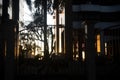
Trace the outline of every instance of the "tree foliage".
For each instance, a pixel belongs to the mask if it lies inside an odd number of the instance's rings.
[[[65,6],[65,0],[47,0],[47,9],[48,13],[53,14],[55,9],[57,9],[59,6],[59,10],[63,10],[63,9]],[[43,3],[45,0],[35,0],[34,3],[34,7],[37,8],[36,13],[38,11],[39,13],[41,7],[43,9],[44,8]],[[31,0],[26,0],[26,1],[28,5],[30,10],[31,10],[32,6],[31,8],[32,2]]]
[[[54,47],[53,46],[54,43],[53,42],[54,35],[52,29],[54,28],[52,27],[47,26],[45,24],[47,21],[47,19],[45,19],[47,14],[48,13],[52,15],[54,12],[54,10],[58,8],[60,12],[61,11],[62,11],[64,7],[64,4],[65,0],[46,0],[47,2],[45,6],[45,0],[36,0],[33,2],[34,4],[35,11],[33,15],[34,19],[34,21],[29,24],[30,25],[25,26],[26,30],[28,30],[29,33],[27,35],[29,40],[36,40],[43,41],[45,45],[45,42],[47,47],[48,47],[47,50],[48,48],[49,50],[48,43],[48,38],[52,39],[51,40],[51,52],[48,54],[51,54],[53,50]],[[28,5],[30,10],[32,10],[32,1],[30,0],[26,0],[26,2]],[[36,36],[34,36],[30,34],[34,34]],[[46,38],[42,37],[46,35]],[[45,13],[45,9],[46,7],[46,11]],[[45,27],[45,25],[46,26],[46,30]],[[32,37],[29,36],[31,35]],[[46,12],[46,15],[45,14]]]

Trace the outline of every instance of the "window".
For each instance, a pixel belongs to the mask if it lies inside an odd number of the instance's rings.
[[[100,39],[100,34],[98,34],[97,37],[97,52],[100,53],[101,51]]]

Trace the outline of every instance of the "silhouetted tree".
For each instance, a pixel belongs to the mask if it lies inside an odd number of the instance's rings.
[[[49,32],[52,36],[52,43],[50,44],[53,44],[53,36],[52,29],[47,26],[47,13],[51,14],[51,16],[54,12],[54,9],[58,8],[58,6],[60,6],[59,11],[63,11],[61,10],[63,9],[65,0],[35,0],[34,2],[34,6],[36,10],[34,14],[34,23],[33,21],[34,24],[34,28],[33,25],[30,27],[31,24],[30,23],[27,27],[26,25],[27,29],[33,30],[32,31],[37,34],[39,34],[36,36],[41,37],[41,36],[38,32],[39,29],[41,29],[41,31],[44,35],[44,52],[45,58],[48,58],[49,56],[49,50],[47,37],[49,36],[47,36]],[[28,5],[30,10],[33,10],[31,9],[32,7],[31,8],[32,3],[31,5],[31,0],[26,0],[26,1]],[[50,53],[52,53],[53,49],[53,46],[51,46],[52,50]]]

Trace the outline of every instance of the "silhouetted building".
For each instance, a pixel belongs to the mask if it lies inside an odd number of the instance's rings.
[[[97,0],[86,0],[88,1],[82,0],[78,1],[70,0],[69,2],[65,1],[67,2],[65,8],[65,17],[66,21],[65,26],[65,34],[66,34],[65,38],[66,42],[65,41],[66,47],[66,54],[70,56],[68,57],[74,60],[78,59],[78,60],[82,61],[83,58],[85,58],[85,62],[86,62],[88,67],[86,68],[88,75],[88,79],[93,80],[95,79],[96,69],[95,70],[96,63],[103,63],[101,64],[112,62],[119,62],[120,56],[119,45],[120,47],[119,40],[120,42],[118,35],[119,37],[120,23],[119,25],[120,19],[118,18],[120,18],[119,14],[120,8],[119,10],[120,5],[118,1],[104,0],[106,1],[101,0],[95,1]],[[93,73],[93,75],[90,74]]]

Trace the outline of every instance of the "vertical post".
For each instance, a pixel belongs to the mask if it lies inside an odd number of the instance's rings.
[[[111,33],[112,39],[112,55],[114,55],[114,33],[112,29]],[[112,59],[113,61],[113,56]]]
[[[118,30],[118,37],[119,35],[118,40],[118,47],[120,47],[120,27]],[[120,48],[119,50],[119,64],[120,62]]]
[[[104,50],[105,51],[104,38],[104,31],[101,31],[100,34],[100,43],[101,47],[100,45],[101,49],[101,54],[104,55],[105,54]]]
[[[3,4],[2,13],[2,24],[3,24],[7,21],[8,21],[9,18],[8,11],[9,0],[2,0]]]
[[[11,0],[6,0],[3,0],[3,5],[4,5],[3,7],[3,11],[2,22],[4,26],[1,27],[5,27],[3,29],[4,33],[3,33],[5,37],[3,40],[4,40],[3,43],[4,49],[3,47],[4,51],[4,55],[6,52],[5,59],[5,77],[4,75],[5,79],[6,80],[14,80],[15,74],[15,47],[16,49],[15,44],[16,42],[15,37],[15,24],[17,24],[17,20],[19,19],[19,0],[12,0],[10,1],[12,1],[12,8],[14,9],[13,12],[15,14],[10,14],[14,17],[13,18],[12,20],[9,20],[9,16],[8,11],[9,1]],[[16,27],[17,29],[18,27],[18,26]]]
[[[83,29],[80,29],[79,38],[78,36],[79,42],[79,60],[82,61],[82,53],[83,49],[82,45],[84,41],[83,36]]]
[[[13,6],[12,11],[12,17],[15,22],[15,26],[14,24],[15,28],[15,54],[17,58],[18,53],[17,49],[18,51],[18,46],[17,48],[18,44],[18,38],[19,26],[18,22],[19,18],[19,0],[12,0],[12,8]]]
[[[44,11],[44,58],[47,59],[49,55],[48,49],[47,36],[47,0],[45,0],[43,1]]]
[[[12,10],[12,16],[13,14],[12,18],[17,21],[18,19],[19,21],[19,0],[12,0],[12,5],[13,9],[12,7],[13,12]]]
[[[0,66],[1,78],[4,80],[4,71],[5,67],[4,69],[5,65],[5,61],[4,63],[5,55],[5,45],[6,39],[5,41],[5,36],[2,36],[6,34],[4,34],[5,30],[2,28],[4,28],[2,23],[0,26]]]
[[[68,59],[71,60],[72,60],[73,56],[72,51],[72,35],[71,37],[72,33],[72,17],[71,19],[72,13],[72,1],[70,0],[66,0],[65,5],[65,41],[66,45],[65,46],[65,51]]]
[[[18,60],[19,59],[17,59],[19,55],[17,54],[19,54],[18,51],[19,48],[18,45],[19,40],[18,42],[19,38],[19,34],[18,36],[19,30],[19,26],[18,22],[19,18],[19,0],[12,0],[12,16],[13,22],[14,22],[12,26],[13,26],[13,32],[14,38],[13,36],[14,40],[14,43],[13,41],[14,47],[14,51],[15,49],[14,54],[14,61],[15,59],[14,66],[14,70],[15,70],[14,74],[16,74],[17,73],[17,69],[18,65],[17,66]]]
[[[7,25],[6,24],[7,28],[6,33],[7,33],[6,37],[7,35],[6,39],[7,43],[6,44],[6,52],[5,65],[5,80],[14,80],[15,75],[14,71],[15,73],[15,64],[14,66],[15,62],[15,57],[14,53],[15,55],[14,49],[15,51],[15,40],[14,27],[14,23],[13,25],[12,21],[7,22],[9,23],[6,23]],[[9,27],[9,28],[8,29],[8,27]]]
[[[57,39],[56,41],[57,43],[56,42],[57,46],[57,53],[59,53],[59,5],[57,5],[56,12],[56,33],[57,37],[56,35]],[[57,2],[58,2],[58,1],[57,0]]]
[[[119,63],[119,54],[120,56],[119,51],[118,46],[119,48],[118,44],[119,46],[118,41],[118,29],[114,29],[116,30],[116,49],[117,59],[117,63]]]
[[[5,29],[6,29],[4,25],[8,20],[8,13],[7,12],[8,8],[7,10],[8,6],[8,0],[2,0],[2,5],[3,3],[2,8],[2,18],[0,28],[0,72],[2,73],[1,78],[5,79],[4,75],[5,67],[4,69],[5,65],[5,60],[4,62],[5,56],[5,41],[6,43],[5,36],[5,31],[6,33]]]
[[[117,29],[117,44],[118,42],[117,47],[120,47],[119,44],[120,46],[119,41],[119,29]],[[118,63],[120,63],[120,50],[118,48]]]
[[[94,33],[94,22],[92,21],[87,21],[86,24],[87,29],[86,32],[87,32],[86,39],[86,61],[87,65],[86,63],[87,67],[87,76],[88,80],[96,80],[95,66],[95,40],[94,36],[95,38]]]
[[[13,69],[14,63],[14,48],[13,50],[14,46],[13,36],[12,29],[13,31],[12,26],[9,22],[10,20],[9,19],[8,8],[9,4],[9,0],[3,0],[3,6],[2,13],[3,11],[2,20],[2,36],[1,34],[2,38],[2,45],[1,43],[2,47],[2,54],[6,57],[4,59],[6,60],[2,63],[4,63],[4,74],[3,72],[4,76],[4,79],[7,80],[13,80],[14,78],[14,67]]]

